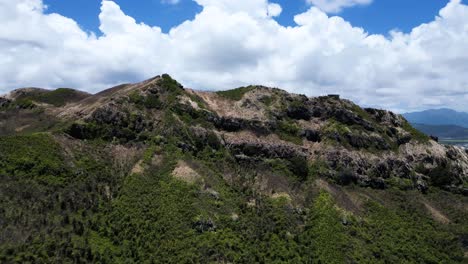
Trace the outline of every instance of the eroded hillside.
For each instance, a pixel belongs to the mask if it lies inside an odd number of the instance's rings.
[[[441,145],[411,127],[403,117],[384,110],[364,109],[337,96],[311,98],[261,86],[250,86],[222,92],[203,92],[185,89],[167,74],[140,83],[123,85],[92,95],[68,89],[53,92],[30,88],[16,91],[0,100],[0,190],[3,218],[0,234],[0,260],[6,263],[31,261],[116,263],[120,262],[183,263],[191,262],[248,263],[293,262],[354,263],[375,262],[454,263],[466,261],[468,239],[468,153],[460,148]]]

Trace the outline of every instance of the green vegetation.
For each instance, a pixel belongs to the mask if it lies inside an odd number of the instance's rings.
[[[291,142],[298,145],[302,145],[302,139],[299,134],[300,133],[300,129],[298,125],[293,121],[288,119],[284,120],[282,120],[278,122],[278,126],[276,132],[279,137],[283,140]]]
[[[341,222],[340,212],[335,207],[334,202],[329,194],[322,192],[316,199],[313,205],[311,213],[306,224],[304,232],[301,236],[307,246],[311,248],[307,255],[310,263],[345,263],[346,257],[346,253],[349,244],[345,228]]]
[[[417,172],[422,173],[428,176],[431,184],[435,186],[442,187],[452,185],[458,185],[462,184],[460,178],[453,170],[452,166],[449,164],[443,164],[438,166],[434,168],[429,168],[431,169],[425,168],[421,163],[416,169]]]
[[[322,130],[322,132],[329,143],[343,146],[349,149],[361,149],[368,152],[377,153],[388,150],[397,151],[398,147],[397,142],[389,137],[385,132],[381,131],[378,133],[372,133],[366,130],[362,127],[358,125],[347,125],[334,119],[328,119],[326,126]]]
[[[95,111],[83,119],[56,124],[55,130],[64,126],[64,130],[46,133],[0,136],[0,263],[458,263],[466,261],[468,230],[467,198],[432,187],[463,183],[449,163],[431,169],[420,165],[408,178],[396,177],[390,172],[384,177],[370,164],[371,177],[383,177],[390,188],[381,191],[350,184],[356,180],[355,171],[341,165],[332,157],[318,151],[306,157],[299,154],[286,156],[290,149],[268,149],[250,156],[237,154],[260,149],[254,144],[231,149],[226,135],[213,130],[213,125],[201,99],[185,92],[178,83],[167,75],[163,75],[156,86],[152,83]],[[349,125],[330,119],[320,136],[342,146],[373,150],[377,141],[388,143],[389,138],[363,138],[372,134],[361,125]],[[284,139],[302,146],[301,126],[290,117],[277,115],[267,129]],[[428,176],[430,187],[425,195],[414,191],[417,172]],[[221,96],[239,101],[250,88],[246,87],[236,91],[221,92]],[[178,101],[179,96],[188,96],[203,109],[195,109]],[[355,109],[360,117],[369,119],[365,112]],[[304,105],[298,101],[292,105],[298,108]],[[375,134],[383,134],[376,126]],[[23,112],[39,111],[40,107]],[[311,161],[310,156],[323,158]],[[25,102],[35,102],[26,98]]]
[[[203,110],[198,110],[186,105],[180,104],[175,104],[171,109],[185,124],[190,125],[200,125],[207,128],[213,128],[213,124],[212,123],[207,121],[209,112],[206,111],[202,109]]]
[[[463,253],[453,233],[463,232],[464,216],[460,216],[459,227],[453,232],[429,219],[424,212],[407,204],[408,198],[398,193],[387,193],[396,200],[385,207],[373,201],[366,202],[362,215],[355,215],[338,208],[334,198],[325,192],[309,198],[303,211],[293,210],[288,199],[271,199],[235,183],[228,184],[222,179],[225,170],[242,172],[246,179],[255,174],[253,168],[237,166],[229,153],[206,146],[203,151],[185,152],[175,146],[179,136],[168,138],[158,136],[150,140],[153,145],[142,154],[147,170],[133,175],[128,172],[136,161],[128,163],[127,169],[117,171],[106,151],[111,145],[91,141],[84,147],[71,141],[60,144],[49,134],[36,134],[28,136],[0,137],[0,189],[0,211],[4,217],[1,226],[0,261],[4,263],[19,262],[104,263],[205,263],[220,262],[243,263],[385,263],[389,262],[426,263],[455,263],[461,261]],[[308,174],[322,171],[324,166],[320,162],[310,165],[307,172],[293,171],[308,165],[302,160],[272,160],[270,164],[277,173]],[[202,186],[185,183],[171,175],[178,161],[183,159],[204,177]],[[155,154],[163,156],[160,163],[152,165],[151,158]]]
[[[145,96],[141,95],[140,95],[138,91],[135,91],[129,94],[129,101],[134,104],[140,107],[144,107],[148,109],[161,109],[163,106],[163,104],[159,98],[159,96],[154,94],[150,94]]]
[[[36,109],[38,107],[37,106],[31,99],[23,98],[22,99],[18,99],[16,100],[3,105],[4,106],[0,107],[0,110],[5,111],[9,111],[17,109],[28,110]]]
[[[351,104],[353,105],[350,108],[351,112],[352,110],[354,114],[355,113],[361,118],[375,124],[375,122],[372,116],[365,110],[359,106],[355,104]]]
[[[331,120],[328,120],[327,125],[324,129],[324,132],[327,133],[333,133],[335,132],[339,134],[339,135],[343,135],[347,133],[351,133],[351,128],[346,125],[333,119],[329,119]]]
[[[81,123],[76,122],[72,124],[64,130],[65,132],[71,136],[78,139],[97,140],[102,140],[110,142],[115,141],[122,143],[124,143],[140,139],[145,140],[145,134],[136,132],[127,126],[123,127],[114,126],[111,124],[99,124],[95,122]]]
[[[138,109],[143,110],[144,108],[149,109],[156,109],[160,110],[171,106],[176,103],[177,96],[181,95],[186,92],[182,89],[182,85],[175,80],[171,78],[168,74],[163,74],[157,83],[157,87],[151,87],[149,93],[144,94],[140,91],[136,90],[132,92],[128,95],[129,102],[135,105]],[[162,90],[157,90],[159,86]]]
[[[17,98],[17,101],[25,100],[30,101],[49,104],[58,107],[63,106],[68,103],[73,101],[77,101],[86,98],[87,94],[68,88],[58,88],[58,89],[50,91],[47,90],[33,91]]]
[[[18,99],[20,100],[16,100],[13,104],[14,107],[17,107],[21,109],[32,109],[36,107],[37,107],[35,103],[32,100],[28,99]]]
[[[265,96],[259,100],[261,101],[261,102],[265,104],[265,106],[270,107],[273,103],[277,101],[278,99],[276,95],[273,95],[269,96]]]
[[[412,126],[411,125],[410,123],[405,120],[405,121],[403,124],[403,129],[411,134],[412,138],[417,141],[421,143],[426,143],[428,142],[430,138],[426,135]]]
[[[97,144],[91,147],[95,150],[83,151],[74,150],[75,158],[65,156],[60,146],[51,135],[43,134],[25,136],[0,137],[0,208],[2,219],[0,230],[0,262],[5,263],[49,262],[55,259],[61,263],[76,262],[88,262],[92,260],[92,251],[87,238],[94,214],[106,204],[105,190],[113,190],[119,180],[119,172],[111,169],[107,160],[97,157],[91,160],[89,155],[101,148]]]
[[[237,101],[241,100],[245,94],[255,89],[255,86],[249,86],[245,87],[242,87],[235,89],[225,91],[221,91],[217,92],[217,94],[225,98],[230,100]]]
[[[161,80],[158,82],[158,86],[159,85],[168,92],[170,93],[174,93],[179,94],[183,92],[183,86],[175,80],[169,75],[168,74],[164,74],[161,76]]]
[[[48,92],[39,96],[37,99],[40,102],[51,104],[58,107],[61,106],[65,105],[67,103],[75,100],[84,98],[85,96],[81,94],[75,90],[67,88],[58,88],[58,89]]]
[[[312,178],[317,178],[320,176],[326,176],[329,172],[330,169],[328,165],[325,161],[318,159],[316,160],[315,160],[310,164],[309,165],[309,176]]]
[[[192,93],[187,92],[186,94],[191,100],[197,104],[199,108],[204,109],[208,108],[207,107],[206,103],[204,102],[202,98],[197,95],[196,95]]]
[[[413,179],[409,179],[396,177],[392,177],[386,181],[386,183],[393,187],[395,187],[401,190],[408,191],[414,189],[415,185],[414,181]],[[412,175],[412,178],[414,178],[414,175]]]
[[[62,158],[59,152],[58,145],[53,143],[51,137],[45,134],[38,134],[27,136],[13,136],[0,138],[0,174],[12,176],[28,180],[35,180],[41,183],[61,186],[60,185],[66,181],[66,171],[62,165]],[[48,151],[51,154],[47,155]]]
[[[271,171],[280,175],[286,176],[298,181],[303,182],[307,180],[310,174],[309,167],[308,163],[305,157],[299,157],[295,156],[297,157],[292,157],[288,159],[268,159],[264,161],[268,164]]]
[[[401,208],[395,212],[374,202],[368,202],[364,222],[354,218],[350,228],[351,238],[351,244],[354,248],[353,257],[358,263],[393,263],[397,262],[416,263],[457,263],[463,259],[461,249],[453,242],[455,237],[443,228],[438,226],[428,218],[420,213],[416,213],[417,209],[411,207],[411,211]]]

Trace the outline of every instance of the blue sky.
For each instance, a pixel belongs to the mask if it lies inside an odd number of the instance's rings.
[[[169,73],[186,87],[201,90],[222,90],[253,84],[277,87],[291,92],[314,96],[337,93],[361,105],[393,110],[399,112],[447,107],[463,111],[468,111],[468,14],[467,0],[195,0],[180,0],[178,4],[165,4],[157,0],[0,0],[0,94],[22,87],[70,87],[94,93],[121,83],[138,82],[163,73]]]
[[[397,29],[407,33],[415,26],[432,21],[440,9],[446,5],[449,0],[374,0],[372,4],[347,8],[337,14],[355,26],[361,27],[371,34],[387,34],[390,30]],[[191,0],[182,0],[177,4],[170,4],[164,3],[160,0],[115,0],[124,12],[139,21],[152,26],[160,26],[164,32],[186,20],[191,19],[203,8]],[[99,34],[99,16],[101,1],[97,0],[45,0],[44,2],[48,7],[47,12],[60,14],[74,19],[85,29]],[[284,10],[279,17],[275,18],[280,24],[287,26],[294,26],[293,16],[306,11],[311,7],[305,0],[277,0],[272,2],[279,3]]]

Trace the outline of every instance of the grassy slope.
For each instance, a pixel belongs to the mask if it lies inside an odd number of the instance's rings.
[[[37,102],[42,103],[50,104],[57,107],[63,106],[69,102],[78,101],[87,97],[88,94],[72,89],[68,88],[60,88],[50,91],[43,91],[33,92],[17,98],[17,100],[22,101],[26,101],[28,100]]]
[[[238,101],[242,99],[244,95],[245,94],[251,91],[256,88],[253,86],[248,86],[246,87],[242,87],[235,89],[230,90],[222,91],[217,92],[217,94],[227,99],[235,101]]]
[[[146,150],[141,157],[147,169],[140,173],[129,173],[132,166],[118,171],[109,148],[118,146],[119,141],[109,136],[105,127],[99,127],[95,136],[82,141],[78,140],[58,143],[57,138],[48,134],[38,134],[0,137],[0,215],[5,217],[0,219],[0,263],[48,262],[63,263],[327,263],[455,263],[463,261],[462,239],[468,236],[466,198],[435,189],[424,198],[443,209],[452,222],[446,225],[435,222],[421,205],[421,194],[395,190],[375,191],[354,186],[345,187],[369,197],[359,212],[352,213],[343,210],[329,193],[316,191],[311,187],[318,173],[324,169],[322,163],[307,164],[302,160],[288,160],[276,159],[248,164],[238,163],[227,150],[222,147],[215,135],[204,140],[189,131],[186,125],[198,122],[198,111],[187,117],[183,124],[168,110],[156,131],[144,137],[140,134],[121,141],[130,146],[134,144]],[[308,193],[302,209],[295,208],[287,198],[274,199],[261,195],[247,183],[254,183],[258,173],[283,176],[295,184],[303,184]],[[144,109],[170,108],[177,114],[177,109],[170,105],[181,91],[177,83],[166,76],[163,80],[163,85],[167,91],[162,106],[159,101],[136,97],[130,102]],[[194,164],[203,179],[203,184],[189,184],[176,179],[170,175],[179,159]],[[286,121],[279,129],[286,137],[295,137],[298,131],[294,124]],[[235,101],[247,91],[239,90],[227,96]],[[195,149],[182,151],[180,143],[190,143]],[[157,165],[151,161],[155,153],[163,159]],[[218,191],[217,196],[210,193],[207,188]],[[235,180],[226,180],[228,175],[234,175]],[[413,131],[423,142],[424,137]]]
[[[183,153],[169,143],[159,147],[165,157],[164,162],[142,174],[135,174],[120,178],[112,173],[111,164],[90,149],[80,154],[76,148],[72,159],[48,134],[36,134],[29,136],[1,137],[0,142],[1,178],[0,207],[6,220],[1,223],[0,262],[23,262],[37,260],[65,263],[80,262],[123,263],[188,263],[228,262],[243,263],[306,263],[312,261],[326,263],[386,263],[390,262],[427,263],[455,263],[461,261],[463,253],[455,235],[466,230],[466,223],[462,222],[447,226],[435,223],[421,210],[408,206],[407,200],[399,198],[403,193],[389,191],[384,194],[390,202],[385,207],[372,200],[365,205],[364,213],[357,215],[343,212],[328,193],[321,193],[313,198],[303,213],[294,210],[285,199],[271,199],[234,186],[225,185],[219,168],[230,164],[228,154],[206,151],[197,154]],[[210,176],[208,181],[219,193],[219,199],[201,191],[199,187],[182,182],[170,176],[177,159],[184,159],[199,163]],[[101,190],[107,185],[117,191],[109,201]],[[256,198],[256,207],[245,206],[251,198]],[[444,200],[457,199],[455,195],[445,194]],[[102,148],[101,143],[88,143],[94,145],[92,149]],[[238,214],[238,219],[231,218],[233,213]]]

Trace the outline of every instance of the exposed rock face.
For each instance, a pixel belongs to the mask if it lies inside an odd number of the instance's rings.
[[[225,148],[240,161],[247,160],[258,162],[274,159],[290,160],[294,158],[306,159],[309,164],[321,163],[319,176],[331,178],[342,184],[355,184],[381,189],[395,184],[404,189],[418,189],[424,192],[434,186],[465,194],[468,175],[468,155],[466,151],[456,147],[443,146],[412,128],[403,117],[388,111],[368,108],[364,109],[347,100],[343,100],[336,96],[310,98],[301,95],[289,94],[278,89],[254,86],[241,89],[222,94],[187,90],[168,76],[159,76],[141,83],[121,85],[74,103],[70,103],[64,108],[45,109],[66,122],[79,120],[67,128],[67,133],[78,139],[102,138],[106,140],[119,140],[123,142],[146,142],[154,139],[155,135],[169,138],[178,135],[177,145],[183,152],[198,152],[208,146],[215,150]],[[0,98],[0,107],[12,103],[10,99]]]
[[[304,156],[303,152],[301,152],[296,148],[287,145],[281,144],[268,144],[245,142],[235,144],[229,144],[228,147],[232,150],[235,155],[243,154],[247,156],[251,156],[269,158],[288,158],[298,156]]]
[[[312,142],[320,142],[321,140],[321,136],[320,131],[307,129],[301,133],[301,136]]]
[[[364,110],[369,113],[372,117],[382,125],[384,125],[392,127],[400,127],[402,126],[404,122],[404,118],[389,111],[370,108],[365,108]]]
[[[214,124],[216,128],[229,132],[233,132],[245,130],[249,130],[255,132],[259,134],[267,134],[271,132],[271,129],[274,125],[257,120],[249,120],[238,118],[222,117],[210,115],[208,120]]]
[[[305,96],[296,101],[294,101],[293,100],[294,104],[290,104],[287,109],[287,116],[293,119],[302,120],[309,120],[312,118],[313,114],[310,108],[308,107],[307,106],[308,98]]]
[[[117,106],[108,105],[98,109],[92,113],[91,117],[86,120],[88,121],[92,121],[98,123],[109,124],[118,127],[124,126],[128,126],[128,121],[127,123],[128,117],[123,113],[122,113],[120,109],[119,110]]]
[[[11,104],[11,100],[3,97],[0,97],[0,108],[4,108],[9,106]]]

